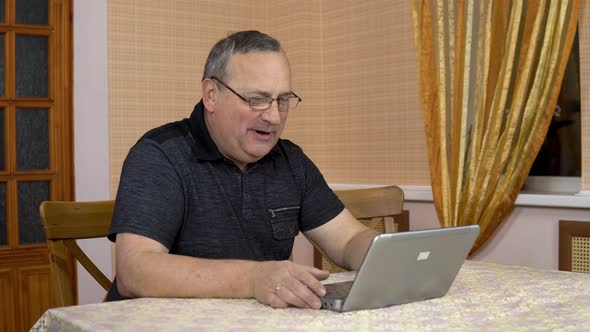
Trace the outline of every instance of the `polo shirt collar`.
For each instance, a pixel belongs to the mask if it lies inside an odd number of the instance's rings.
[[[194,108],[189,120],[191,133],[196,142],[193,148],[193,150],[199,160],[213,161],[215,160],[224,159],[223,155],[219,150],[212,138],[207,127],[204,116],[205,111],[202,99]],[[275,144],[269,153],[258,162],[260,162],[270,157],[274,157],[282,154],[279,144]]]

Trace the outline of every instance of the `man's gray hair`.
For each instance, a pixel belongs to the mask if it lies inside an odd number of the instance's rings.
[[[205,66],[202,80],[214,76],[223,81],[227,79],[228,74],[226,69],[231,55],[239,53],[244,54],[254,52],[277,52],[282,51],[279,41],[270,36],[255,30],[244,31],[236,32],[217,42],[211,50],[208,56]]]

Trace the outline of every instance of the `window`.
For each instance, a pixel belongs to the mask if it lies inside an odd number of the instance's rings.
[[[576,32],[568,63],[566,67],[560,92],[557,101],[555,113],[551,121],[546,138],[530,171],[525,187],[525,191],[542,192],[566,192],[575,193],[579,192],[581,185],[581,117],[580,88],[580,63],[578,34]]]

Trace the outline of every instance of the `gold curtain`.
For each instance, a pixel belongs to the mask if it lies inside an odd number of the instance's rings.
[[[413,13],[415,44],[419,70],[420,94],[426,132],[434,203],[442,227],[479,224],[482,229],[471,253],[475,252],[486,242],[509,213],[543,142],[553,114],[563,75],[576,31],[580,0],[540,0],[523,1],[517,0],[458,1],[450,0],[413,0]]]

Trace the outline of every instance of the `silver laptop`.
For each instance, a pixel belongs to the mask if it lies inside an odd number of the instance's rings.
[[[448,291],[472,246],[479,231],[479,225],[466,226],[396,233],[382,234],[374,238],[356,276],[353,281],[326,284],[326,295],[322,297],[322,308],[342,312],[357,310],[372,309],[430,299],[444,296]]]

